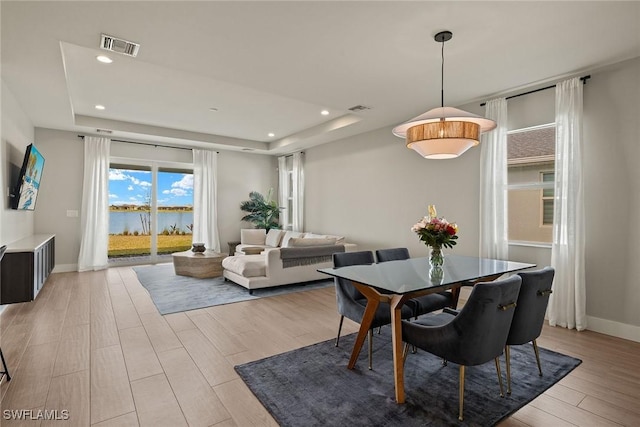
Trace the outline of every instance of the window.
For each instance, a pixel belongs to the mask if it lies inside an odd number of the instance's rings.
[[[507,141],[508,163],[508,198],[509,242],[519,242],[551,243],[552,237],[555,166],[555,125],[551,124],[529,128],[509,131]]]
[[[193,219],[193,171],[189,168],[150,162],[148,165],[125,160],[111,163],[109,173],[109,246],[108,255],[111,261],[129,262],[135,258],[136,262],[146,259],[152,262],[160,255],[187,250],[191,247]]]

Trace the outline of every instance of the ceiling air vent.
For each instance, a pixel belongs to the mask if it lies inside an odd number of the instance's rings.
[[[100,47],[103,49],[122,54],[130,56],[135,57],[137,56],[140,45],[137,43],[132,42],[104,34],[101,34],[101,40]]]
[[[357,105],[347,109],[350,111],[355,112],[359,112],[372,109],[370,107],[362,105]]]

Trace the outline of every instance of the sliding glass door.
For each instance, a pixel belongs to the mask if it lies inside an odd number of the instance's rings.
[[[191,248],[193,216],[193,170],[183,165],[178,166],[156,162],[147,163],[124,159],[111,162],[109,177],[109,262],[128,263],[158,262],[165,255]]]

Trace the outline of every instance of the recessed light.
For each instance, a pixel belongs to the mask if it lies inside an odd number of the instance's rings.
[[[100,110],[105,110],[105,106],[103,105],[95,105],[95,109]]]
[[[218,108],[214,107],[210,107],[209,110],[209,111],[213,112],[217,112],[219,111]]]
[[[96,59],[100,62],[107,64],[112,63],[113,61],[112,59],[104,55],[101,55],[96,57]]]
[[[325,115],[323,116],[329,115],[329,111],[327,110],[322,110],[321,113],[321,115]]]
[[[269,138],[270,137],[274,137],[276,135],[273,133],[268,133]]]

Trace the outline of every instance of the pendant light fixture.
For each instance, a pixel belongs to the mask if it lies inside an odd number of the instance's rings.
[[[452,38],[452,31],[441,31],[434,36],[435,41],[442,44],[441,54],[442,58],[441,73],[441,106],[430,110],[394,128],[392,133],[399,137],[406,138],[406,145],[427,159],[449,159],[458,157],[470,148],[479,144],[480,134],[493,129],[497,126],[495,121],[458,109],[444,106],[444,43]]]

